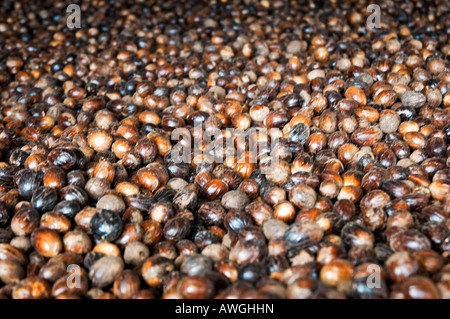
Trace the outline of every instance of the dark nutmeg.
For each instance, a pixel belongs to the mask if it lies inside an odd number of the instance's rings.
[[[228,229],[238,233],[240,230],[252,225],[252,219],[247,213],[239,211],[231,211],[226,214],[224,221],[224,224]]]
[[[50,187],[43,186],[43,187],[38,188],[35,192],[31,200],[32,206],[41,213],[52,210],[56,204],[58,199],[58,195],[55,189],[54,189]]]
[[[92,217],[90,221],[90,229],[94,237],[98,241],[108,241],[110,242],[116,240],[120,236],[123,227],[121,217],[120,219],[119,215],[111,211],[102,209],[102,210],[96,212]]]
[[[178,241],[185,238],[189,233],[191,228],[190,221],[184,218],[180,217],[176,217],[171,219],[165,224],[165,225],[163,230],[165,238],[169,240]]]
[[[199,217],[204,224],[208,226],[221,226],[223,222],[226,212],[222,205],[218,203],[214,202],[207,202],[202,204],[199,208],[197,213]]]
[[[294,223],[287,228],[285,234],[284,232],[283,238],[287,245],[291,247],[305,247],[309,245],[314,244],[318,242],[322,239],[323,235],[323,231],[318,224],[313,221],[309,220],[303,220]]]
[[[30,200],[33,195],[42,183],[43,177],[42,173],[38,171],[38,172],[30,170],[23,170],[16,176],[17,180],[17,184],[19,193],[24,199]],[[44,184],[45,186],[45,181]]]

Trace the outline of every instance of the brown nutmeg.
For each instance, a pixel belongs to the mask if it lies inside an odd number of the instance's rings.
[[[355,86],[351,86],[353,87],[348,88],[345,93],[345,97],[349,99],[355,100],[359,104],[364,106],[367,102],[367,98],[363,90]]]
[[[184,298],[189,299],[204,299],[211,298],[214,294],[215,291],[213,283],[205,277],[199,276],[186,276],[188,277],[183,277],[180,281],[178,285],[178,291]]]
[[[335,286],[350,279],[353,273],[353,265],[349,262],[345,260],[341,259],[334,259],[323,267],[320,272],[320,278],[323,283],[330,286]]]
[[[299,208],[309,208],[313,207],[317,199],[317,195],[314,189],[306,185],[297,185],[293,187],[289,193],[289,200],[295,205]]]
[[[383,133],[378,127],[372,126],[373,127],[363,128],[359,128],[354,131],[351,136],[351,141],[360,146],[372,146],[376,143],[380,141],[383,135]]]
[[[274,209],[273,216],[274,218],[288,223],[294,220],[296,212],[295,208],[292,203],[286,201],[286,202],[279,203]]]
[[[63,248],[63,245],[60,237],[56,231],[42,228],[37,228],[39,229],[34,230],[31,236],[31,241],[33,248],[45,257],[53,257],[59,254]]]
[[[146,168],[141,168],[137,173],[137,177],[141,186],[151,191],[155,191],[160,185],[159,179],[157,175],[152,169]]]
[[[228,184],[223,181],[219,179],[212,179],[202,186],[201,193],[207,200],[213,200],[222,197],[228,190]]]
[[[114,295],[121,299],[128,299],[139,290],[140,286],[140,280],[137,274],[130,270],[125,270],[117,276],[115,280],[113,285],[113,289]]]
[[[88,140],[90,147],[92,147],[95,151],[100,152],[109,150],[113,141],[113,139],[108,133],[104,131],[99,130],[93,132],[88,135]]]

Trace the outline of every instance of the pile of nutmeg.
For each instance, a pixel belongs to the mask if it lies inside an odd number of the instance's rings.
[[[195,298],[450,298],[450,18],[450,2],[438,0],[381,1],[378,11],[366,10],[372,1],[305,0],[113,1],[52,1],[2,0],[0,12],[0,298],[114,299]],[[70,27],[66,7],[77,3],[80,28]],[[367,23],[378,13],[379,25]]]

